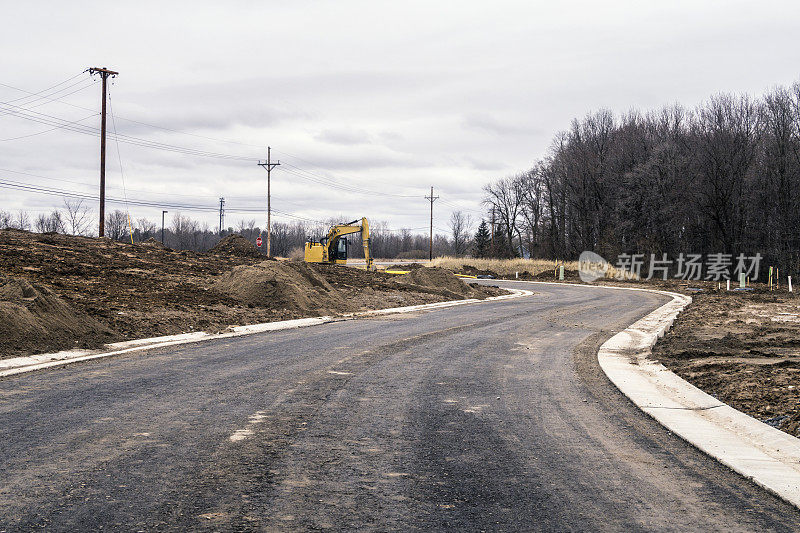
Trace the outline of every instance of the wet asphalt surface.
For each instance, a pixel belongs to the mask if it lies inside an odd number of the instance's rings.
[[[800,512],[682,442],[635,408],[606,379],[596,363],[596,349],[606,339],[667,299],[648,293],[555,285],[513,284],[537,291],[534,297],[461,306],[436,311],[339,322],[316,327],[226,339],[92,361],[0,380],[0,531],[301,530],[614,531],[799,531]]]

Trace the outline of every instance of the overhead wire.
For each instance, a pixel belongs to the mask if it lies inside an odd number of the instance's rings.
[[[92,109],[65,102],[61,99],[92,86],[96,81],[65,94],[60,94],[78,85],[84,84],[84,79],[61,88],[61,86],[79,77],[82,73],[37,92],[32,92],[2,83],[0,85],[26,93],[27,96],[0,103],[0,111],[15,117],[51,126],[50,129],[28,135],[1,140],[14,140],[42,134],[57,129],[62,129],[93,136],[99,133],[98,129],[80,123],[98,114],[71,121],[50,114],[33,111],[33,108],[51,102],[56,102],[87,110]],[[112,121],[113,131],[110,137],[115,140],[123,187],[123,200],[127,200],[127,192],[119,147],[119,143],[123,143],[181,154],[242,161],[259,161],[256,158],[184,147],[118,133],[116,126],[116,118],[172,132],[234,144],[256,147],[256,145],[194,134],[122,117],[117,117],[112,111]],[[329,173],[324,175],[290,163],[282,163],[280,170],[299,178],[323,186],[357,194],[396,198],[418,198],[418,195],[388,193],[353,184],[338,181],[335,176]],[[280,150],[275,150],[291,158],[306,162],[316,167],[314,163]],[[286,216],[316,222],[324,222],[318,220],[282,212]],[[25,100],[26,107],[13,104]],[[45,100],[44,104],[29,105],[40,100]],[[201,197],[196,195],[178,195],[197,198]],[[388,231],[404,231],[405,229],[395,230],[384,228]],[[258,208],[248,212],[261,212]]]
[[[108,92],[109,114],[111,115],[113,132],[116,143],[116,150],[117,152],[124,197],[130,237],[131,237],[131,244],[133,244],[133,233],[129,206],[128,201],[123,168],[121,157],[121,152],[119,146],[119,141],[116,132],[116,124],[114,116],[111,93]]]
[[[29,96],[25,96],[17,98],[11,101],[16,101],[23,100],[28,98],[32,95],[39,95],[48,91],[54,88],[64,84],[78,77],[83,75],[86,71],[83,71],[63,81],[51,86],[41,90],[37,92],[33,92],[22,89],[17,87],[2,83],[0,83],[0,86],[6,87],[15,90],[27,93]]]
[[[0,139],[0,143],[1,142],[11,141],[36,136],[58,130],[58,127],[51,128],[30,134],[10,138]],[[94,113],[92,114],[77,120],[69,122],[72,124],[76,124],[84,121],[99,115],[99,113]]]

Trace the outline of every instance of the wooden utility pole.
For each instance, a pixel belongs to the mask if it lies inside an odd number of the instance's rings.
[[[161,241],[162,245],[164,244],[164,240],[165,222],[165,214],[169,212],[166,210],[162,210],[162,222],[161,237]]]
[[[100,176],[100,195],[99,218],[99,236],[104,237],[105,199],[105,165],[106,131],[106,111],[107,89],[107,79],[109,76],[114,77],[119,74],[104,67],[88,68],[89,74],[100,74],[102,81],[101,127]]]
[[[271,189],[270,191],[271,181],[270,177],[272,168],[280,165],[280,161],[271,162],[271,148],[268,146],[268,155],[266,163],[259,161],[257,165],[264,167],[267,171],[268,178],[267,181],[267,228],[266,251],[267,257],[271,256]]]
[[[434,196],[434,189],[432,186],[430,196],[424,197],[430,201],[430,238],[429,242],[430,246],[429,251],[429,261],[432,261],[432,257],[433,239],[432,235],[433,225],[433,204],[435,200],[439,198],[438,196]]]
[[[219,219],[219,235],[222,236],[223,227],[224,215],[224,206],[225,202],[224,197],[220,197]]]

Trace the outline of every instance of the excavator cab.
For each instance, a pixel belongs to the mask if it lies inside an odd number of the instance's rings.
[[[334,246],[332,248],[332,252],[334,256],[331,259],[337,263],[341,262],[345,265],[348,257],[348,241],[346,237],[341,237],[336,239]]]

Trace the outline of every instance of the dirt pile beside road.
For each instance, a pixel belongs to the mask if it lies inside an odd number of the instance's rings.
[[[392,275],[342,266],[273,261],[259,255],[252,257],[226,253],[210,254],[171,250],[152,242],[132,244],[113,240],[0,229],[0,275],[28,283],[36,294],[24,287],[9,293],[2,302],[2,328],[0,332],[0,358],[102,344],[109,342],[198,331],[219,332],[230,326],[286,320],[342,311],[349,312],[423,304],[465,297],[451,292],[418,285],[403,285],[392,282]],[[53,325],[50,332],[41,333],[42,324]],[[498,294],[504,291],[486,288],[486,294]]]
[[[408,274],[401,275],[392,280],[395,284],[429,291],[453,298],[477,298],[482,299],[496,294],[493,287],[473,286],[467,284],[459,278],[450,270],[438,267],[412,269]]]
[[[208,251],[212,254],[242,257],[262,258],[264,257],[255,245],[240,235],[238,234],[230,234],[221,240]]]
[[[471,265],[465,264],[460,267],[460,273],[467,275],[476,276],[481,276],[493,279],[496,279],[501,277],[498,273],[491,270],[482,270]]]
[[[347,311],[348,307],[347,302],[339,291],[335,290],[325,279],[304,262],[289,262],[265,261],[255,265],[242,265],[223,275],[214,285],[214,289],[247,306],[277,308],[299,313],[314,315],[324,315]]]
[[[748,414],[800,438],[800,298],[787,292],[756,291],[745,293],[724,291],[694,294],[692,304],[679,316],[670,331],[654,346],[653,357],[691,383],[724,402]]]
[[[28,353],[32,350],[56,351],[75,348],[92,348],[100,346],[114,337],[111,331],[86,314],[70,307],[47,287],[20,279],[0,275],[0,353],[10,356]]]

